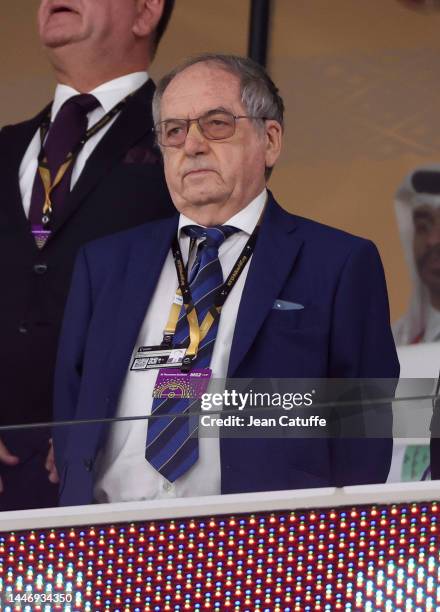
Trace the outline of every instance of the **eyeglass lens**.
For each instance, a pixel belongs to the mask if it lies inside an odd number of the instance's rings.
[[[197,122],[204,136],[209,139],[216,140],[225,139],[231,137],[235,131],[235,119],[233,115],[223,112],[217,112],[213,113],[209,113],[197,119],[192,120]],[[191,121],[180,119],[170,119],[161,123],[158,133],[159,142],[164,146],[179,146],[184,143]]]

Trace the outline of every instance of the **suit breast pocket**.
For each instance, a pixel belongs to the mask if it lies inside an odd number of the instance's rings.
[[[263,325],[270,327],[275,327],[279,329],[288,331],[291,330],[299,329],[304,326],[305,319],[304,310],[278,310],[272,309],[265,321]]]
[[[255,354],[261,357],[261,368],[266,377],[308,378],[313,377],[326,377],[329,335],[328,330],[317,322],[311,322],[303,317],[299,311],[272,312],[266,319],[260,331],[255,348]]]
[[[264,323],[264,327],[272,327],[288,333],[291,331],[311,329],[321,329],[325,328],[326,322],[326,318],[324,314],[318,307],[313,304],[298,304],[281,300],[276,300]]]

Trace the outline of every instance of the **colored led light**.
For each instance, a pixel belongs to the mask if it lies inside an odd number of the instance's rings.
[[[73,604],[64,608],[67,612],[111,610],[116,606],[125,611],[158,610],[241,610],[243,606],[254,611],[371,610],[435,610],[440,602],[438,544],[439,503],[419,504],[284,513],[256,514],[238,517],[190,519],[183,521],[166,521],[75,530],[28,531],[17,534],[0,534],[0,593],[9,590],[35,594],[64,592],[73,594]]]

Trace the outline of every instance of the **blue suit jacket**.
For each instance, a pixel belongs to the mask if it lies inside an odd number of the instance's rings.
[[[238,378],[339,378],[398,377],[399,367],[389,322],[389,311],[384,274],[377,250],[371,242],[285,212],[270,195],[241,299],[230,355],[228,376]],[[176,217],[151,223],[86,245],[79,253],[66,310],[59,351],[55,387],[55,420],[96,419],[114,416],[134,345],[178,224]],[[221,491],[227,493],[385,482],[391,461],[392,439],[252,439],[220,438]],[[97,423],[70,427],[56,427],[54,433],[57,463],[61,478],[61,503],[67,505],[91,503],[95,458],[105,442],[106,427]],[[276,299],[303,304],[302,310],[273,309]]]

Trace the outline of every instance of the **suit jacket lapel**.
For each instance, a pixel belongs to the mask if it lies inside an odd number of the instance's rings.
[[[173,239],[176,234],[178,225],[178,215],[144,227],[146,232],[133,245],[122,290],[121,308],[118,314],[109,365],[109,379],[111,386],[111,393],[116,399],[127,371],[127,366],[133,350],[134,345],[158,281]],[[157,227],[160,222],[162,227]]]
[[[152,81],[148,80],[128,102],[115,122],[99,143],[87,161],[85,167],[54,224],[53,230],[54,234],[67,220],[73,213],[92,189],[120,158],[138,141],[148,132],[152,130],[151,103],[155,87]]]
[[[251,346],[264,320],[270,312],[293,266],[303,241],[292,233],[296,230],[296,222],[294,217],[283,210],[274,200],[271,193],[269,199],[262,222],[259,235],[242,295],[237,318],[231,350],[228,372],[228,376],[233,376],[237,368]]]

